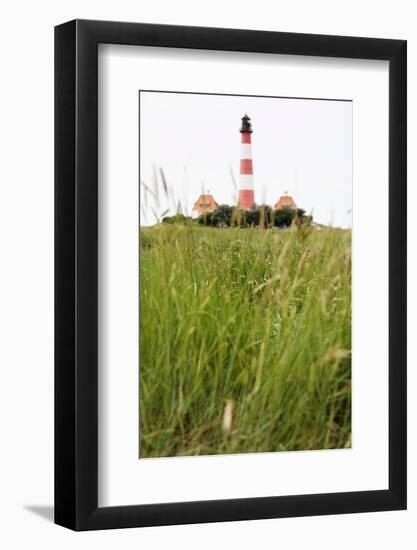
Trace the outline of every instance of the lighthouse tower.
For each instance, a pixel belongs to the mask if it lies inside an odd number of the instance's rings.
[[[241,151],[239,189],[239,198],[238,205],[240,208],[247,209],[252,207],[255,201],[254,198],[253,170],[252,162],[251,141],[251,135],[253,131],[251,125],[249,116],[246,113],[242,118],[242,124],[240,129],[241,137]]]

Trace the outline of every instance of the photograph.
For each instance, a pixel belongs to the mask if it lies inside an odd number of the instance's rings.
[[[140,252],[139,417],[139,458],[146,458],[351,448],[352,443],[351,424],[351,237],[352,215],[352,101],[338,100],[147,91],[139,91]]]

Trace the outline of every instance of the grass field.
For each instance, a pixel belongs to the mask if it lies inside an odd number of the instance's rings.
[[[294,230],[223,229],[163,224],[141,230],[140,271],[140,457],[145,457],[341,448],[350,446],[351,434],[351,234],[349,230],[323,229],[306,236]]]

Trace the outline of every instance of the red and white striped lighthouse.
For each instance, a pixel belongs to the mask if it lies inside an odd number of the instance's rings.
[[[240,130],[241,136],[241,150],[239,190],[239,198],[238,205],[240,208],[247,209],[252,207],[255,201],[254,195],[253,171],[251,145],[251,133],[253,132],[250,121],[250,117],[246,114],[242,118],[242,125]]]

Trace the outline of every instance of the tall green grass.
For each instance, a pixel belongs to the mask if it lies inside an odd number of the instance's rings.
[[[351,420],[351,233],[345,230],[326,229],[306,235],[294,230],[223,229],[160,225],[141,229],[140,274],[140,457],[147,457],[341,448],[350,446]]]

